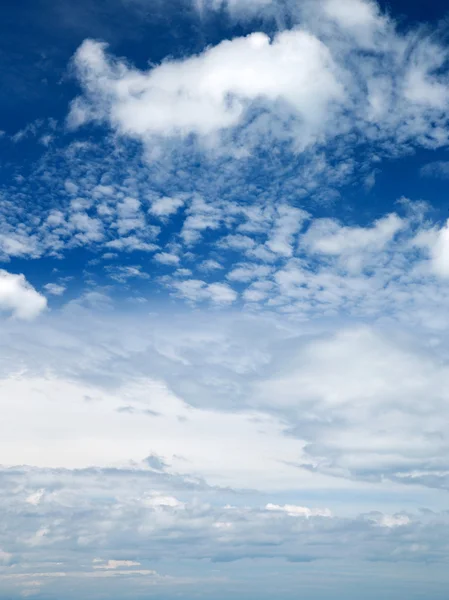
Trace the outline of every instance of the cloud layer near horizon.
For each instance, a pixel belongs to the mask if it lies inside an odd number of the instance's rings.
[[[120,315],[110,309],[102,313],[75,303],[62,313],[42,320],[28,331],[19,323],[5,323],[2,343],[3,369],[1,382],[3,419],[2,452],[10,464],[33,464],[43,467],[113,466],[142,460],[151,453],[159,454],[179,472],[194,472],[211,482],[236,487],[287,489],[305,485],[321,487],[366,482],[409,484],[448,489],[446,406],[449,373],[445,332],[420,327],[413,333],[393,321],[388,323],[324,325],[320,320],[304,325],[291,323],[287,330],[285,320],[233,314],[175,317],[174,313],[155,317]]]

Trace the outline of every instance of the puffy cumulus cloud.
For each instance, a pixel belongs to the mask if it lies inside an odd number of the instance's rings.
[[[260,99],[272,102],[283,101],[297,114],[304,124],[302,130],[303,144],[307,146],[307,139],[315,139],[327,117],[330,104],[343,95],[342,85],[336,80],[334,64],[328,49],[315,37],[304,30],[280,32],[272,41],[264,33],[255,33],[246,37],[222,42],[217,46],[206,50],[202,55],[177,62],[166,62],[146,73],[142,73],[108,57],[105,45],[91,40],[84,42],[77,52],[74,61],[80,80],[85,88],[88,97],[74,101],[69,119],[70,124],[77,125],[90,118],[107,119],[123,133],[143,138],[154,135],[168,136],[195,133],[202,136],[213,134],[223,129],[238,125],[250,103]]]
[[[175,213],[184,205],[185,199],[181,197],[177,196],[178,197],[162,197],[157,199],[152,202],[150,210],[151,213],[161,218],[165,218],[170,216]]]
[[[314,252],[337,256],[348,253],[354,255],[366,249],[377,251],[382,250],[406,224],[397,214],[391,214],[379,220],[371,227],[351,227],[343,226],[332,220],[321,219],[314,222],[302,239],[302,244],[306,245]]]
[[[207,202],[203,197],[196,195],[193,199],[186,213],[186,217],[183,223],[180,235],[183,241],[188,245],[194,244],[201,240],[202,235],[206,232],[218,230],[222,225],[225,215],[222,206],[218,203]]]
[[[443,280],[448,278],[449,274],[449,220],[442,227],[434,226],[417,232],[414,243],[417,248],[426,249],[430,258],[430,264],[432,272]]]
[[[106,45],[93,40],[86,40],[74,56],[74,66],[84,94],[73,102],[68,122],[74,127],[90,120],[105,121],[121,133],[153,144],[156,138],[183,137],[193,133],[216,146],[218,141],[225,143],[227,130],[233,131],[228,141],[234,149],[238,140],[238,156],[244,156],[245,149],[273,137],[278,141],[293,140],[296,151],[304,150],[317,143],[349,133],[352,146],[355,132],[361,141],[376,142],[387,151],[401,152],[404,142],[433,147],[446,146],[448,136],[446,112],[448,106],[447,49],[419,32],[399,33],[394,22],[381,14],[376,3],[369,0],[305,0],[301,2],[282,3],[281,12],[287,12],[296,24],[291,30],[280,30],[271,39],[262,31],[223,42],[195,56],[176,61],[167,60],[147,71],[141,71],[107,53]],[[275,14],[276,2],[262,3]],[[246,2],[244,6],[260,9],[262,4]],[[233,3],[225,3],[232,11]]]
[[[24,276],[10,273],[0,269],[0,310],[3,311],[11,312],[13,316],[22,319],[29,320],[35,318],[46,308],[47,304],[46,298],[35,290],[27,281]]]
[[[180,257],[175,254],[167,252],[160,252],[162,253],[158,253],[154,256],[154,260],[155,260],[160,263],[166,265],[177,266],[180,262]]]
[[[5,231],[0,234],[0,256],[8,258],[11,257],[22,257],[26,256],[31,257],[37,257],[39,254],[38,246],[36,237],[28,234],[23,225],[19,226],[15,232],[8,222]]]
[[[381,46],[386,34],[391,32],[392,21],[381,12],[379,4],[376,0],[228,0],[195,0],[194,5],[202,17],[207,17],[212,13],[218,11],[226,12],[232,20],[249,22],[253,19],[258,19],[282,29],[286,23],[300,24],[307,23],[308,29],[325,36],[334,35],[338,38],[346,37],[363,49],[372,49]]]

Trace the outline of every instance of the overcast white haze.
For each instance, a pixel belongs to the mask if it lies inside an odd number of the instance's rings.
[[[0,103],[0,600],[194,599],[217,600],[447,600],[449,585],[449,32],[445,2],[346,0],[118,0],[74,3],[26,2],[22,8],[6,8],[0,63],[7,93]]]

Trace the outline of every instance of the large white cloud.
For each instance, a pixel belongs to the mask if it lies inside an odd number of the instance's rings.
[[[246,37],[222,42],[217,46],[206,50],[202,55],[177,62],[166,62],[144,74],[108,57],[105,45],[88,40],[79,49],[75,57],[75,64],[80,78],[92,103],[88,104],[79,99],[72,107],[71,122],[77,124],[92,116],[109,119],[122,133],[142,137],[150,135],[187,135],[191,133],[210,135],[222,129],[236,126],[244,118],[247,107],[254,101],[286,102],[302,121],[301,135],[313,139],[320,134],[327,119],[330,104],[343,96],[344,91],[335,74],[336,68],[328,49],[315,37],[304,30],[279,33],[272,41],[265,34],[255,33]]]
[[[5,311],[10,312],[16,317],[20,319],[32,319],[39,315],[46,307],[47,303],[46,298],[40,294],[28,283],[23,275],[16,275],[0,269],[0,311]]]
[[[87,39],[73,57],[77,75],[84,92],[72,105],[69,122],[76,126],[93,119],[107,122],[121,133],[144,140],[152,149],[155,137],[185,136],[194,133],[216,145],[222,131],[242,126],[245,132],[238,140],[239,149],[273,136],[279,140],[294,139],[296,149],[304,149],[315,143],[347,133],[384,144],[388,140],[399,149],[405,140],[431,147],[447,144],[448,133],[445,113],[449,100],[446,65],[447,49],[419,33],[401,34],[395,28],[395,23],[383,16],[375,3],[367,0],[322,0],[293,3],[285,10],[293,10],[299,25],[293,29],[280,31],[272,39],[260,32],[226,41],[183,60],[167,60],[147,71],[141,71],[108,54],[105,44]],[[277,3],[266,3],[270,8]]]

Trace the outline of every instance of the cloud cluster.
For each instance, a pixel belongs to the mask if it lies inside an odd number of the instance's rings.
[[[17,189],[4,189],[4,196],[10,198],[0,202],[0,224],[3,259],[51,257],[61,257],[82,247],[97,253],[96,260],[87,266],[85,277],[104,285],[133,283],[137,296],[144,297],[143,282],[192,303],[211,303],[220,306],[242,302],[252,309],[281,312],[307,319],[318,314],[364,316],[391,314],[403,320],[444,322],[447,292],[446,259],[446,225],[439,222],[427,204],[403,199],[394,209],[374,221],[317,216],[313,188],[321,188],[321,178],[330,176],[327,163],[317,163],[311,175],[308,162],[296,173],[279,178],[271,177],[254,191],[250,183],[252,159],[240,170],[233,159],[220,164],[225,177],[211,175],[207,164],[202,166],[199,178],[179,177],[177,183],[157,164],[144,166],[133,148],[119,146],[114,149],[109,142],[98,148],[76,143],[67,148],[48,154],[34,174]],[[47,204],[29,212],[27,208],[36,187]],[[69,285],[62,274],[49,293],[60,292]],[[348,175],[334,173],[335,186]],[[164,180],[156,192],[154,182],[161,176]],[[309,175],[308,190],[301,191]],[[103,265],[101,281],[98,265]]]

